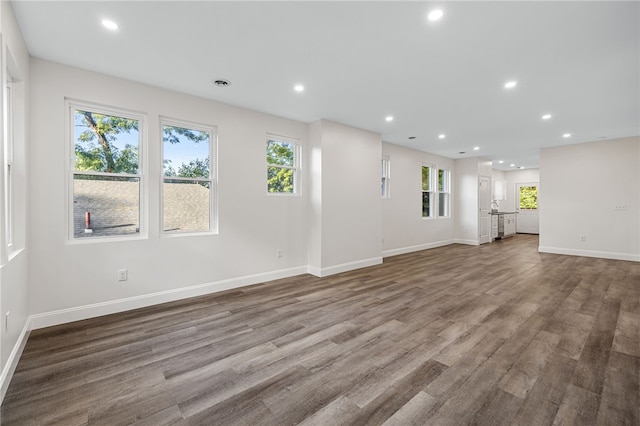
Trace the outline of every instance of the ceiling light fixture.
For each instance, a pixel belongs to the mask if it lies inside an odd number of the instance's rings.
[[[439,9],[438,9],[431,11],[428,15],[428,20],[433,22],[436,21],[440,20],[443,16],[443,11]]]
[[[101,22],[104,27],[112,31],[119,29],[119,27],[117,23],[111,20],[107,19],[103,19]]]
[[[445,139],[446,137],[446,135],[444,134],[439,134],[438,137],[440,139]]]
[[[410,140],[413,140],[417,138],[415,136],[411,136],[407,138]]]
[[[567,138],[571,137],[571,133],[566,133],[562,135],[563,138]]]
[[[524,167],[522,166],[517,167],[520,169],[524,169]]]
[[[509,89],[514,88],[517,84],[517,82],[515,81],[510,81],[506,83],[505,82],[504,88]]]
[[[294,90],[297,92],[302,92],[306,89],[305,88],[303,85],[299,84],[294,86]]]
[[[513,164],[510,164],[510,167],[515,167],[515,164],[511,163]]]
[[[476,151],[480,149],[481,148],[477,146],[472,149],[475,151]]]
[[[547,120],[551,118],[552,117],[551,114],[546,114],[541,117],[543,120]]]
[[[220,87],[226,87],[232,84],[231,83],[229,80],[223,79],[216,79],[212,81],[215,86]]]
[[[498,162],[499,164],[503,164],[505,162],[503,160],[499,160]]]
[[[388,116],[384,119],[388,122],[390,122],[394,120],[394,117],[392,116]]]

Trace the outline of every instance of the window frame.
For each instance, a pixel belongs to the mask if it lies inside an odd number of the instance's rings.
[[[5,206],[5,243],[9,253],[13,250],[15,233],[14,224],[15,205],[14,188],[14,176],[15,172],[14,159],[14,122],[13,85],[12,78],[7,70],[5,85],[4,134],[4,167],[5,177],[4,181],[5,185]]]
[[[382,155],[381,160],[381,194],[383,199],[391,198],[390,195],[390,157],[387,155]]]
[[[450,170],[444,167],[437,167],[437,171],[438,187],[438,218],[451,218],[451,174]],[[445,209],[445,214],[443,215],[440,214],[442,206],[441,201],[441,195],[445,195],[446,202]],[[442,191],[440,185],[440,172],[444,172],[445,174]]]
[[[189,236],[208,235],[214,235],[218,234],[218,213],[217,208],[218,204],[217,200],[218,192],[217,165],[217,127],[212,125],[192,122],[190,121],[161,116],[159,119],[160,151],[160,203],[159,214],[160,218],[159,223],[161,237],[166,238],[172,238]],[[204,231],[187,231],[183,232],[167,231],[164,230],[164,184],[166,180],[199,181],[209,183],[209,229]],[[209,178],[199,178],[175,177],[164,176],[164,126],[170,126],[205,132],[209,134]]]
[[[266,172],[265,191],[267,195],[274,196],[301,196],[301,176],[302,172],[301,157],[302,159],[300,139],[299,139],[267,132],[266,136],[265,151],[265,162]],[[293,192],[270,192],[268,186],[268,171],[269,167],[275,167],[293,170]],[[268,146],[270,142],[280,142],[293,145],[293,155],[294,165],[292,166],[278,165],[268,163],[266,159],[266,154]]]
[[[72,99],[65,99],[66,129],[66,176],[67,181],[66,200],[66,244],[86,244],[147,239],[148,235],[147,222],[147,210],[148,200],[146,171],[147,167],[147,116],[143,113],[116,107],[107,106],[95,103]],[[133,235],[96,236],[88,238],[74,238],[74,175],[92,175],[110,177],[137,178],[139,185],[139,231]],[[119,117],[138,121],[138,174],[133,174],[102,172],[87,172],[75,170],[75,114],[77,110]]]
[[[434,219],[437,217],[436,212],[436,205],[437,199],[436,195],[437,191],[436,190],[437,188],[435,184],[434,174],[435,166],[432,164],[425,164],[423,163],[421,167],[421,209],[422,213],[421,214],[423,219]],[[425,192],[429,194],[429,212],[427,216],[424,215],[424,196]],[[428,186],[426,190],[424,188],[424,171],[423,173],[424,168],[428,168]]]

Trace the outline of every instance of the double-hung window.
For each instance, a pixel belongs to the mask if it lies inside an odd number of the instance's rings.
[[[434,216],[436,200],[435,193],[435,187],[434,183],[433,174],[434,166],[424,165],[422,167],[422,217],[427,218],[433,218]]]
[[[216,186],[216,162],[214,157],[216,142],[216,136],[215,129],[211,126],[161,119],[163,142],[163,149],[162,230],[166,234],[216,232],[215,206]]]
[[[266,150],[267,184],[267,192],[271,194],[299,194],[299,186],[300,150],[298,142],[294,139],[272,135],[267,135]]]
[[[143,177],[141,150],[143,142],[143,116],[135,114],[91,105],[68,102],[70,133],[73,150],[72,163],[70,169],[70,187],[71,199],[69,237],[73,240],[101,237],[126,237],[139,236],[141,232]]]
[[[450,173],[448,170],[438,168],[438,217],[450,217]]]
[[[6,83],[6,98],[4,124],[5,172],[5,226],[6,244],[9,249],[13,248],[14,238],[14,165],[13,146],[14,142],[13,135],[13,102],[12,83],[10,77]]]
[[[390,198],[389,186],[390,182],[389,183],[390,177],[390,161],[389,157],[385,155],[386,156],[382,156],[381,163],[381,192],[382,198]]]

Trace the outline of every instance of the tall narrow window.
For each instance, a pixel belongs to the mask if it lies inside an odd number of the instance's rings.
[[[291,139],[276,136],[268,135],[267,139],[266,148],[267,178],[267,192],[274,194],[298,194],[299,164],[299,148],[297,143]]]
[[[215,140],[215,133],[212,127],[162,120],[163,144],[163,232],[168,233],[191,233],[210,232],[215,230],[214,204],[215,184],[215,162],[213,156]]]
[[[444,169],[438,169],[438,217],[448,217],[450,214],[450,174],[448,170]]]
[[[390,160],[388,156],[382,156],[381,165],[381,192],[382,198],[390,198],[389,188],[390,168]]]
[[[9,248],[13,247],[14,231],[14,186],[13,182],[14,178],[14,165],[13,146],[14,142],[13,133],[13,107],[12,84],[11,78],[9,76],[6,85],[6,96],[4,128],[5,168],[5,221],[6,243]]]
[[[119,111],[108,111],[92,106],[70,104],[71,133],[74,152],[74,163],[72,169],[72,192],[73,196],[71,239],[119,236],[140,236],[141,218],[141,201],[142,172],[140,158],[140,149],[142,141],[141,126],[141,118]]]
[[[433,168],[430,166],[422,166],[422,217],[429,218],[434,217],[435,199],[435,193],[433,181],[432,172]]]

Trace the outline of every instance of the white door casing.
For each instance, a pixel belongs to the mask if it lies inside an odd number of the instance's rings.
[[[516,223],[516,232],[518,233],[539,234],[539,219],[538,208],[522,208],[520,197],[522,189],[520,188],[535,187],[539,196],[539,182],[529,182],[527,183],[516,183],[515,194],[515,205],[517,214]]]
[[[485,176],[479,176],[478,196],[479,214],[479,244],[489,243],[491,240],[491,217],[490,213],[491,209],[491,177]]]

